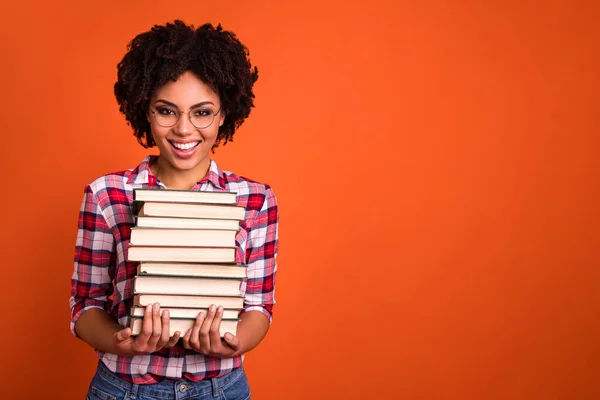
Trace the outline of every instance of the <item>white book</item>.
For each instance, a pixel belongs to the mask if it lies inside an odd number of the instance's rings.
[[[235,309],[239,310],[243,309],[243,296],[203,296],[181,295],[144,294],[135,294],[133,300],[133,305],[136,306],[144,307],[150,304],[158,303],[162,306],[166,307],[189,308],[207,308],[211,305],[222,306],[227,309]]]
[[[134,215],[143,216],[168,217],[189,218],[227,219],[240,221],[245,218],[245,208],[237,205],[194,204],[190,203],[156,202],[144,201],[146,202],[134,201],[133,206]]]
[[[188,329],[192,329],[195,323],[195,319],[171,319],[169,324],[170,330],[170,336],[173,336],[178,330],[180,333],[180,337],[184,336]],[[220,335],[222,338],[227,331],[235,335],[237,331],[238,320],[222,320],[220,326]],[[132,335],[140,335],[142,328],[143,318],[130,318],[130,327],[132,330]]]
[[[183,246],[222,247],[235,247],[237,231],[229,230],[179,229],[169,229],[141,228],[133,227],[131,230],[130,245],[149,246]]]
[[[133,293],[138,294],[142,293],[155,294],[192,295],[201,296],[240,296],[240,291],[241,279],[219,279],[207,278],[185,277],[157,276],[144,276],[135,276],[133,279]]]
[[[239,221],[234,220],[207,218],[200,219],[200,218],[163,217],[136,216],[136,226],[142,228],[169,228],[192,229],[208,229],[231,230],[240,230]]]
[[[184,308],[164,307],[160,307],[161,312],[166,310],[170,312],[169,313],[170,318],[195,319],[200,312],[204,312],[206,316],[208,312],[208,308]],[[222,319],[227,320],[233,319],[237,321],[240,310],[232,309],[224,309],[223,312]],[[131,317],[144,317],[145,311],[145,307],[139,307],[133,306],[130,313]]]
[[[246,277],[246,266],[240,265],[218,265],[187,263],[168,263],[146,262],[138,263],[137,272],[138,275],[157,275],[202,277],[225,278],[238,278],[242,279]]]
[[[128,248],[128,253],[127,257],[128,261],[170,262],[213,263],[235,263],[235,255],[236,247],[227,248],[205,247],[179,247],[157,246],[138,246],[130,245]]]
[[[205,203],[228,204],[236,204],[236,192],[220,192],[198,191],[185,190],[165,189],[135,188],[133,192],[133,199],[140,201],[182,202],[189,203]]]

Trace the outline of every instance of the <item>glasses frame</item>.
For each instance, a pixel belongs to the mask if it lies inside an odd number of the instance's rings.
[[[209,127],[214,123],[215,118],[219,113],[222,108],[222,104],[221,107],[215,112],[211,112],[213,117],[211,122],[207,126],[201,127],[195,125],[191,118],[191,110],[185,112],[177,109],[178,114],[177,119],[172,125],[162,125],[158,120],[156,116],[156,107],[149,107],[151,113],[152,113],[155,120],[158,125],[164,128],[169,128],[177,125],[180,119],[182,114],[188,114],[188,119],[193,126],[197,129],[205,129]]]

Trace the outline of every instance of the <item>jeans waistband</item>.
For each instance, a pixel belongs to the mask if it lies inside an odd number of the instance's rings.
[[[244,374],[243,366],[241,366],[221,376],[214,378],[209,378],[196,382],[191,381],[184,379],[180,380],[166,379],[151,385],[139,384],[135,384],[122,379],[113,372],[99,359],[96,374],[104,380],[129,392],[134,395],[141,394],[146,394],[152,396],[170,398],[174,392],[185,392],[190,395],[198,395],[212,392],[213,397],[218,397],[220,389]]]

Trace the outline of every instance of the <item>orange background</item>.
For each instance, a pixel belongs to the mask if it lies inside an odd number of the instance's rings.
[[[32,398],[43,391],[48,398],[82,399],[95,369],[92,348],[70,336],[68,300],[78,212],[85,184],[107,172],[133,167],[146,155],[119,114],[112,91],[117,65],[130,38],[155,24],[182,17],[187,23],[220,22],[250,48],[252,61],[259,67],[256,108],[230,144],[217,150],[215,158],[223,168],[272,185],[280,203],[280,258],[274,323],[265,341],[247,356],[245,364],[255,399],[595,399],[600,397],[599,203],[600,185],[598,94],[600,87],[600,7],[596,1],[391,1],[201,2],[181,0],[176,2],[94,2],[66,1],[4,2],[0,16],[2,148],[2,300],[3,308],[0,398]]]

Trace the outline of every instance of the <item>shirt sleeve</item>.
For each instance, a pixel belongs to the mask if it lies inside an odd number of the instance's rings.
[[[277,268],[276,258],[278,251],[278,222],[279,218],[277,200],[271,188],[267,185],[265,189],[264,200],[250,228],[247,245],[246,254],[247,273],[246,288],[244,299],[244,312],[255,310],[260,311],[268,317],[271,323],[275,301],[274,293]]]
[[[70,304],[71,310],[70,330],[76,337],[75,325],[82,313],[91,308],[100,308],[106,310],[110,310],[110,297],[113,291],[111,276],[114,272],[114,256],[115,242],[114,237],[107,223],[96,196],[89,184],[85,190],[84,196],[80,210],[78,221],[78,231],[76,241],[74,261],[74,271],[72,275]]]

